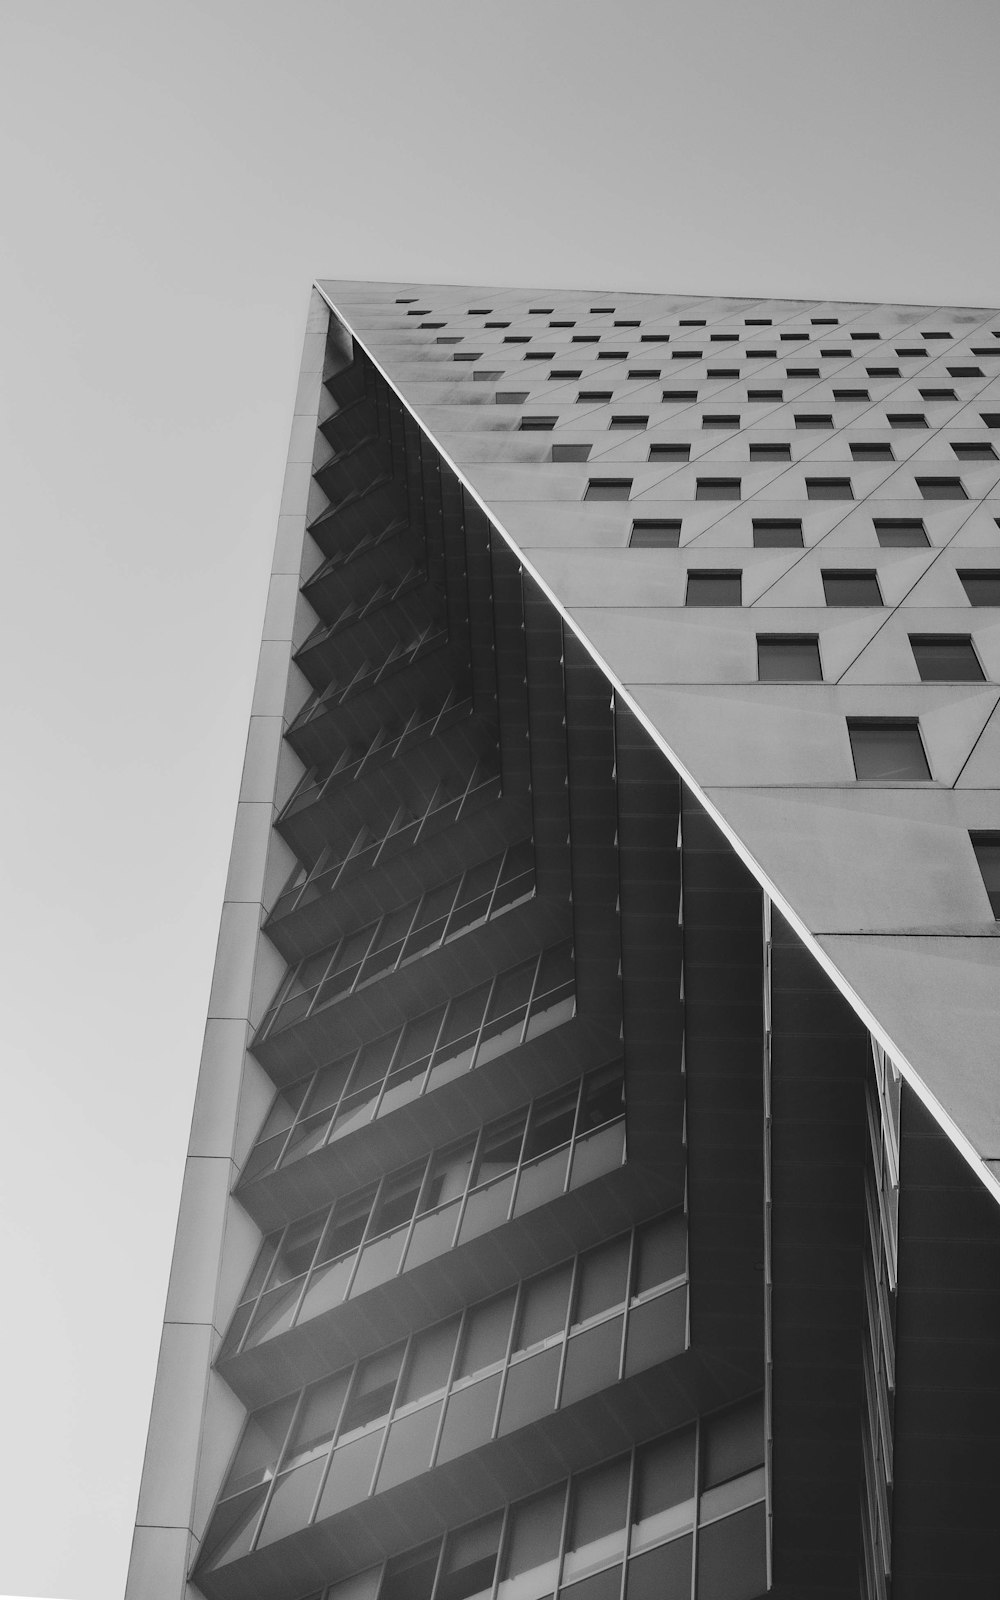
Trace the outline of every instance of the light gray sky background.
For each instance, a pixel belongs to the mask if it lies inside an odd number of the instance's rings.
[[[1000,304],[997,82],[1000,12],[994,0],[615,0],[4,0],[0,8],[2,435],[4,814],[2,924],[4,1119],[0,1214],[5,1313],[0,1321],[0,1593],[112,1600],[122,1592],[307,296],[315,275],[990,305]]]

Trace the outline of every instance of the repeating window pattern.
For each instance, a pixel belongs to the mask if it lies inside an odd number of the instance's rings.
[[[651,1442],[464,1527],[310,1597],[316,1600],[478,1600],[619,1600],[637,1600],[666,1600],[675,1595],[705,1600],[754,1600],[766,1586],[764,1477],[760,1402],[755,1401]]]
[[[346,681],[334,679],[321,691],[316,691],[307,701],[294,720],[292,729],[300,729],[366,691],[376,687],[383,678],[414,664],[433,650],[441,647],[447,641],[447,632],[440,621],[430,621],[422,626],[415,626],[408,638],[397,641],[379,662],[363,661]]]
[[[448,1146],[443,1147],[269,1236],[264,1242],[226,1339],[225,1353],[252,1347],[456,1246],[464,1244],[620,1166],[624,1158],[623,1076],[621,1062],[609,1064]]]
[[[248,1534],[262,1544],[457,1457],[681,1352],[687,1346],[686,1231],[684,1215],[675,1211],[502,1292],[255,1413],[248,1422],[228,1476],[218,1514],[223,1524],[254,1525]],[[231,1559],[235,1551],[228,1545],[215,1559]]]
[[[566,942],[514,966],[303,1079],[279,1093],[241,1175],[244,1182],[289,1165],[320,1148],[572,1018],[576,1010],[571,946]]]
[[[341,938],[336,944],[300,961],[290,970],[262,1024],[261,1038],[285,1028],[326,1005],[379,978],[530,897],[534,892],[534,851],[528,840],[422,894],[419,899]]]
[[[887,1600],[890,1566],[891,1504],[895,1374],[895,1327],[898,1245],[899,1149],[901,1077],[895,1065],[876,1040],[871,1039],[873,1067],[867,1086],[869,1144],[865,1178],[867,1226],[865,1261],[865,1316],[863,1354],[866,1403],[863,1419],[865,1476],[862,1500],[862,1540],[864,1560],[865,1600]]]

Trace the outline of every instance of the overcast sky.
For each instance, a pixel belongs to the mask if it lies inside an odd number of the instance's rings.
[[[5,0],[0,11],[0,126],[3,130],[2,520],[7,578],[0,643],[5,738],[3,944],[6,1139],[0,1175],[3,1264],[0,1594],[117,1600],[123,1587],[305,309],[314,276],[1000,305],[997,82],[1000,12],[995,0],[754,0]]]

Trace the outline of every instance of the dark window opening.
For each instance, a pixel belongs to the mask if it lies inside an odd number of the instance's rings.
[[[613,415],[609,422],[609,430],[632,431],[643,431],[648,425],[649,420],[648,415]]]
[[[891,461],[895,459],[891,446],[886,443],[871,443],[851,442],[849,446],[853,460],[862,462],[869,461]]]
[[[806,478],[807,498],[811,500],[853,500],[853,490],[850,478]]]
[[[970,604],[974,606],[1000,606],[1000,569],[981,569],[958,570],[957,575],[964,588]]]
[[[650,446],[648,458],[649,462],[657,462],[674,461],[687,462],[690,458],[691,445],[687,443],[655,443]]]
[[[586,461],[589,457],[591,445],[586,443],[553,444],[551,457],[552,461],[567,462],[573,462]]]
[[[782,518],[755,519],[753,521],[753,542],[755,548],[799,548],[803,546],[803,533],[801,519]]]
[[[700,500],[739,500],[741,496],[741,480],[737,478],[716,478],[699,478],[697,482],[695,499]]]
[[[763,682],[822,681],[822,670],[817,635],[757,635],[758,661],[758,679]]]
[[[724,606],[737,607],[742,605],[741,581],[742,575],[740,571],[688,571],[685,605],[690,606]]]
[[[917,486],[923,498],[929,500],[964,500],[968,498],[961,479],[944,477],[920,477],[916,479]]]
[[[910,635],[910,644],[920,677],[922,682],[982,682],[985,676],[969,635]]]
[[[815,414],[794,414],[795,428],[800,429],[818,428],[829,429],[833,427],[833,418],[831,414]]]
[[[630,497],[633,480],[624,478],[592,478],[588,482],[584,498],[589,501],[627,501]]]
[[[751,443],[749,449],[749,460],[754,461],[766,461],[791,462],[791,449],[789,444],[773,443]]]
[[[678,548],[682,524],[679,519],[634,519],[628,545],[633,548]]]
[[[899,429],[916,428],[924,428],[928,426],[925,415],[918,413],[887,413],[887,417],[890,427]]]
[[[525,416],[520,419],[519,425],[520,431],[550,431],[554,429],[558,421],[558,416]]]
[[[874,527],[879,545],[884,548],[928,547],[929,542],[924,524],[921,519],[894,518],[874,518]]]
[[[875,570],[863,571],[842,569],[838,570],[823,570],[822,577],[826,606],[839,607],[882,606],[883,600]]]
[[[1000,832],[984,831],[970,831],[970,840],[989,900],[994,918],[1000,919]]]
[[[931,776],[916,719],[900,719],[849,718],[847,724],[857,780],[864,781],[899,782],[928,782]]]

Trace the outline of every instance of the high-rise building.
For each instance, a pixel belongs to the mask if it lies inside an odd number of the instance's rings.
[[[980,1600],[1000,1582],[1000,461],[1000,313],[962,309],[324,281],[313,293],[142,1484],[128,1600],[815,1600]]]

